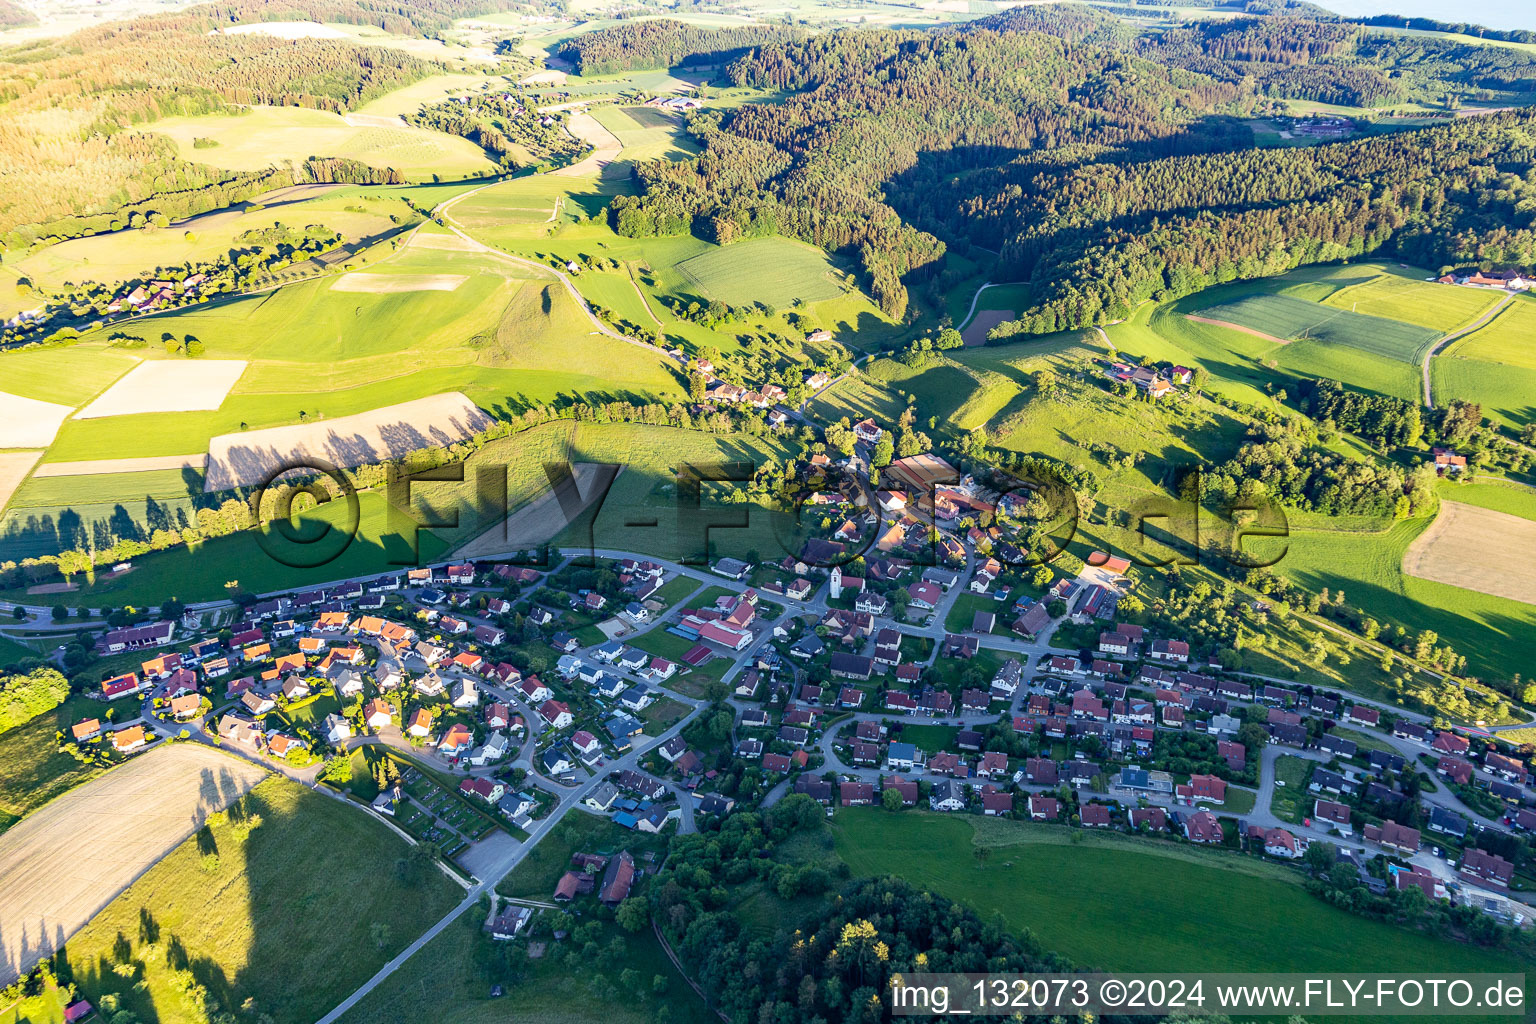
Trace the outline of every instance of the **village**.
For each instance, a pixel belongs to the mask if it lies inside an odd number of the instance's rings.
[[[1136,566],[1096,552],[1072,574],[1009,563],[1022,501],[954,474],[937,456],[912,456],[883,467],[873,510],[838,489],[824,504],[839,515],[881,521],[862,544],[812,538],[798,555],[755,565],[732,557],[693,567],[625,552],[526,551],[260,598],[216,630],[196,614],[109,631],[99,641],[102,656],[143,660],[101,682],[102,714],[75,724],[71,741],[118,758],[170,741],[214,744],[356,803],[474,878],[492,877],[539,839],[543,825],[565,811],[600,816],[644,838],[699,829],[740,807],[769,807],[794,793],[836,810],[865,805],[1005,817],[1061,828],[1119,830],[1299,863],[1323,853],[1350,863],[1373,894],[1412,888],[1521,926],[1530,916],[1516,895],[1532,878],[1526,835],[1536,830],[1536,801],[1527,764],[1509,747],[1383,704],[1223,669],[1210,651],[1121,619],[1120,604],[1134,605]],[[549,898],[621,901],[643,866],[627,850],[574,862]],[[507,906],[493,918],[507,938],[538,908]],[[814,455],[803,471],[823,487],[830,460]]]

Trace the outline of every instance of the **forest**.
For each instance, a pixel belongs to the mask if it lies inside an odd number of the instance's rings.
[[[410,124],[463,137],[479,146],[509,171],[535,162],[564,163],[577,158],[589,147],[575,138],[566,130],[563,118],[549,119],[522,105],[507,94],[470,96],[461,101],[450,100],[430,105],[405,118]]]
[[[905,315],[912,287],[940,288],[935,270],[948,246],[999,251],[1004,276],[1031,282],[1035,305],[993,336],[1054,332],[1118,319],[1143,300],[1176,298],[1225,281],[1265,276],[1387,247],[1421,265],[1527,265],[1536,261],[1536,159],[1531,112],[1519,109],[1311,148],[1255,149],[1245,117],[1291,87],[1314,96],[1383,97],[1420,80],[1402,72],[1409,53],[1474,51],[1487,68],[1459,56],[1452,76],[1511,75],[1536,82],[1536,59],[1525,53],[1397,37],[1355,25],[1288,18],[1232,20],[1205,27],[1174,28],[1149,40],[1126,34],[1123,24],[1084,7],[1027,8],[946,30],[837,32],[761,46],[732,62],[723,73],[731,84],[793,91],[784,103],[697,114],[689,123],[705,150],[696,160],[639,164],[640,196],[612,203],[614,229],[629,236],[693,233],[722,243],[775,231],[859,258],[870,292],[890,316]],[[617,28],[583,37],[618,45]],[[1360,53],[1382,54],[1379,66],[1365,62]]]
[[[576,73],[583,75],[606,74],[671,67],[687,59],[712,63],[733,59],[748,49],[774,42],[806,39],[806,30],[779,25],[750,25],[708,29],[669,19],[631,21],[608,30],[577,35],[564,43],[555,55],[571,64]]]
[[[726,1019],[788,1024],[810,1021],[861,1021],[882,1019],[878,998],[895,974],[913,972],[1025,972],[1069,969],[1068,963],[996,923],[983,923],[973,911],[895,877],[849,881],[846,865],[837,870],[775,861],[776,846],[821,825],[822,809],[805,795],[791,795],[761,815],[741,811],[726,818],[717,832],[676,836],[665,865],[648,888],[650,915]],[[764,938],[746,932],[730,906],[727,888],[756,881],[784,900],[835,893],[835,897],[798,929],[788,920]]]

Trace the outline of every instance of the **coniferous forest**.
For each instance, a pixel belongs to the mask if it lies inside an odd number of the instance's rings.
[[[1049,332],[1118,319],[1143,300],[1176,298],[1220,282],[1266,275],[1386,248],[1429,266],[1481,261],[1520,265],[1536,261],[1536,137],[1530,112],[1513,110],[1308,148],[1257,149],[1243,117],[1268,108],[1275,95],[1365,103],[1448,88],[1528,90],[1536,83],[1536,57],[1519,50],[1401,37],[1351,23],[1284,17],[1235,19],[1140,37],[1114,18],[1086,7],[1029,8],[948,30],[835,32],[763,45],[734,60],[724,71],[730,83],[791,91],[783,103],[696,114],[690,124],[706,149],[696,160],[640,164],[641,195],[612,203],[615,229],[633,236],[692,232],[721,243],[776,231],[858,258],[872,294],[892,317],[906,313],[912,288],[938,288],[937,270],[947,246],[1000,252],[1005,276],[1030,281],[1035,304],[996,335]],[[622,27],[583,37],[595,52],[635,37]]]

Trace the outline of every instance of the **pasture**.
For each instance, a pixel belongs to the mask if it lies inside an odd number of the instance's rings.
[[[678,264],[677,269],[705,298],[718,300],[734,306],[762,301],[784,308],[797,299],[810,302],[837,297],[842,289],[832,278],[833,267],[823,250],[781,237],[743,240],[724,247],[716,247]]]
[[[212,814],[230,804],[268,774],[265,769],[194,743],[165,746],[139,755],[89,785],[75,789],[34,812],[0,836],[0,891],[8,894],[0,909],[0,940],[3,944],[0,981],[7,985],[41,958],[54,952],[139,874],[156,863]],[[58,854],[66,846],[72,852],[66,869]]]
[[[1484,415],[1495,422],[1517,431],[1536,420],[1536,302],[1530,296],[1516,296],[1486,325],[1454,342],[1431,362],[1432,390],[1439,401],[1459,399],[1480,404]]]
[[[1298,971],[1525,970],[1525,962],[1514,956],[1436,939],[1356,916],[1308,895],[1297,872],[1221,851],[1196,850],[1157,840],[1077,833],[1055,826],[858,808],[840,810],[831,824],[837,854],[859,875],[894,874],[969,905],[985,918],[997,911],[1014,931],[1028,930],[1047,949],[1062,953],[1081,965],[1125,971],[1203,970],[1208,971]],[[969,854],[978,848],[988,851],[984,862]],[[1203,908],[1198,915],[1186,912],[1196,902]]]
[[[1279,294],[1257,294],[1199,309],[1198,315],[1220,322],[1259,332],[1265,336],[1286,341],[1306,340],[1329,346],[1345,346],[1379,357],[1416,363],[1443,333],[1428,327],[1327,307],[1292,296]]]
[[[411,180],[431,180],[435,174],[447,177],[479,177],[497,172],[497,167],[478,146],[462,138],[411,126],[353,125],[342,115],[304,108],[255,106],[246,113],[167,118],[147,125],[146,129],[170,137],[183,159],[235,171],[250,171],[290,163],[299,163],[311,156],[347,157],[377,168],[392,168]],[[208,139],[216,143],[213,147],[195,148],[194,139]]]
[[[465,280],[453,290],[339,292],[324,278],[208,306],[192,307],[121,326],[116,331],[155,345],[162,334],[202,341],[209,361],[245,360],[249,365],[217,409],[161,415],[143,413],[104,420],[69,419],[45,457],[46,463],[184,455],[205,452],[214,436],[362,414],[430,395],[459,391],[487,410],[519,410],[569,394],[650,400],[682,395],[681,386],[658,354],[597,334],[564,287],[546,288],[554,276],[486,254],[405,247],[386,263],[392,275],[413,277],[450,271]],[[120,349],[102,346],[104,330],[69,351],[89,379],[98,356],[118,375],[134,363]]]
[[[1536,605],[1536,521],[1487,508],[1442,499],[1435,522],[1410,545],[1404,555],[1403,572],[1411,576]]]
[[[333,1005],[339,993],[355,988],[458,901],[462,892],[430,864],[411,864],[408,844],[364,811],[279,778],[266,781],[147,871],[66,944],[70,969],[83,994],[99,1005],[103,993],[119,992],[123,1006],[145,1019],[172,1024],[197,1020],[182,992],[182,972],[189,969],[221,1005],[238,1008],[247,998],[277,1021],[313,1021]],[[129,985],[113,969],[119,963],[137,964],[139,983]],[[327,961],[325,971],[311,969],[318,958]]]
[[[1322,300],[1327,306],[1360,314],[1417,325],[1444,335],[1468,326],[1491,309],[1499,298],[1497,292],[1434,282],[1393,273],[1384,273],[1363,282],[1345,285]]]

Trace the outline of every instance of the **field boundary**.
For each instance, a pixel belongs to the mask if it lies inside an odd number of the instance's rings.
[[[1264,339],[1279,345],[1286,345],[1290,343],[1290,339],[1285,339],[1270,335],[1253,328],[1247,327],[1231,322],[1190,313],[1184,315],[1188,320],[1222,327]]]

